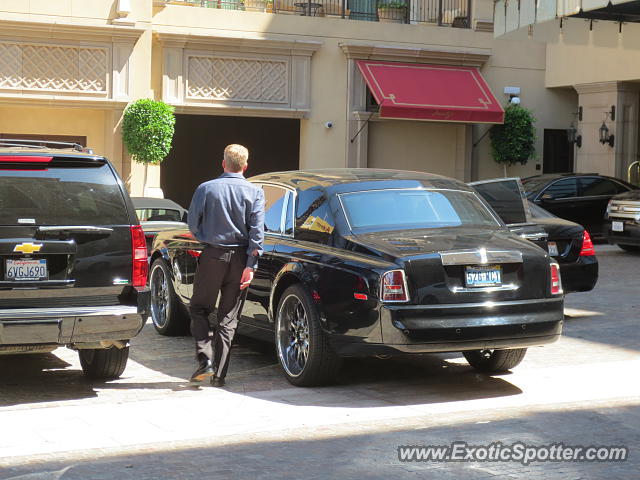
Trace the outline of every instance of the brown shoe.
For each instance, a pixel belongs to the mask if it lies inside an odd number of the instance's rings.
[[[215,373],[211,361],[207,359],[201,359],[199,362],[199,366],[195,372],[192,375],[190,379],[191,382],[201,382],[214,375]]]

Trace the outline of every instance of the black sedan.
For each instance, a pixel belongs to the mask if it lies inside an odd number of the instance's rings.
[[[522,182],[528,199],[548,211],[561,218],[569,220],[584,226],[594,238],[603,239],[606,235],[606,227],[604,219],[608,202],[614,195],[636,189],[636,187],[622,180],[597,174],[544,174],[523,179]]]
[[[342,357],[462,351],[469,363],[478,370],[489,372],[508,370],[521,362],[529,346],[546,344],[557,339],[562,332],[563,298],[558,264],[543,250],[511,232],[471,187],[454,179],[424,173],[366,169],[337,169],[264,174],[250,179],[266,191],[265,252],[247,295],[238,332],[275,342],[279,361],[288,380],[295,385],[304,386],[328,383],[336,376]],[[153,323],[160,333],[168,334],[187,329],[185,311],[192,293],[197,258],[203,247],[186,229],[159,233],[153,244],[151,278]]]
[[[533,221],[544,229],[548,235],[548,252],[560,265],[564,293],[591,291],[595,286],[598,279],[598,263],[594,246],[591,237],[587,230],[579,224],[559,218],[535,204],[529,204]]]
[[[564,293],[588,291],[593,289],[598,279],[598,265],[593,244],[589,234],[581,225],[558,217],[538,206],[526,200],[520,180],[516,178],[502,178],[470,183],[489,204],[507,225],[511,231],[545,249],[560,265]]]

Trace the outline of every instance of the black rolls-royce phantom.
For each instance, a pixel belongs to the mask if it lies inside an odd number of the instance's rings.
[[[520,363],[528,347],[556,341],[562,330],[563,296],[558,265],[544,250],[510,232],[491,208],[471,187],[452,179],[426,173],[367,169],[337,169],[283,172],[260,175],[249,179],[265,190],[266,206],[264,253],[245,302],[239,333],[274,341],[285,376],[294,385],[306,386],[329,383],[338,371],[342,357],[461,351],[475,369],[492,372],[510,369]],[[189,305],[197,259],[203,247],[187,230],[160,232],[154,242],[151,263],[152,318],[157,331],[167,335],[187,332],[189,323],[185,307]]]

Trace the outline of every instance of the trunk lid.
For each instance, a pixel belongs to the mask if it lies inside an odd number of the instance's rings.
[[[393,261],[405,269],[412,304],[460,303],[541,298],[548,295],[549,259],[540,248],[506,230],[456,227],[450,228],[378,232],[353,235],[352,241]],[[490,281],[492,275],[498,275],[494,285],[478,286],[470,285],[474,280],[474,274],[476,279],[483,277]]]

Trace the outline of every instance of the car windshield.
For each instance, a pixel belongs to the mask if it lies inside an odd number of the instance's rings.
[[[84,168],[63,167],[59,168],[52,167],[44,170],[15,170],[3,169],[0,173],[0,225],[17,225],[24,224],[47,225],[93,225],[97,222],[104,225],[125,224],[129,222],[124,198],[118,186],[117,181],[108,166],[103,164]]]
[[[416,228],[436,228],[470,226],[490,227],[495,228],[501,225],[474,193],[450,190],[389,190],[364,191],[344,194],[340,196],[351,229],[365,229],[371,231]]]

